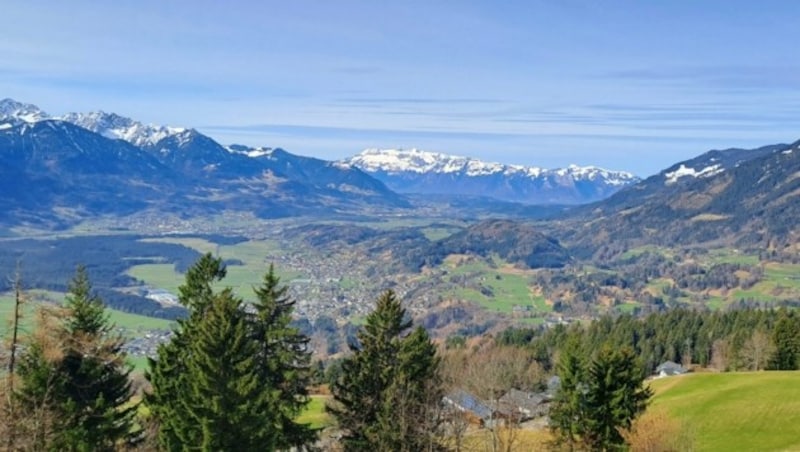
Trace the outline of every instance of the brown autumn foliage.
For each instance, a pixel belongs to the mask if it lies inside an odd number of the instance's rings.
[[[668,452],[693,450],[694,439],[691,431],[687,425],[679,420],[670,416],[662,410],[655,410],[651,409],[635,420],[630,430],[621,432],[622,436],[629,445],[631,452]]]

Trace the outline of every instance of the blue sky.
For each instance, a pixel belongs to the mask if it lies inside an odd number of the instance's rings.
[[[796,18],[800,16],[800,2],[704,1],[375,1],[218,1],[54,2],[33,0],[2,5],[0,96],[37,104],[51,114],[102,109],[151,123],[194,127],[224,143],[279,146],[298,154],[337,160],[368,147],[413,147],[509,163],[561,167],[571,163],[629,170],[643,177],[712,148],[748,147],[800,139],[800,71]]]

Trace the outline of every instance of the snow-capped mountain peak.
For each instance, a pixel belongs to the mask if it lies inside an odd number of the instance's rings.
[[[424,173],[466,173],[471,176],[489,175],[515,168],[511,166],[490,162],[484,162],[480,160],[462,156],[451,155],[414,149],[367,149],[344,162],[369,172],[399,173],[403,172]]]
[[[402,192],[463,194],[495,197],[500,199],[527,202],[564,202],[568,203],[583,202],[599,199],[623,187],[639,180],[635,175],[621,171],[612,171],[592,166],[582,167],[575,165],[553,170],[533,166],[515,165],[484,161],[468,157],[451,155],[414,149],[368,149],[342,162],[358,168],[380,179],[390,187]]]
[[[501,173],[505,175],[523,175],[534,178],[545,175],[568,176],[579,179],[592,180],[602,178],[612,185],[625,185],[638,179],[633,174],[622,171],[613,171],[593,166],[582,167],[574,164],[564,168],[550,170],[534,166],[515,165],[484,161],[468,157],[451,155],[414,149],[366,149],[357,155],[343,161],[367,172],[401,173],[405,172],[422,173],[462,173],[472,177],[485,176]]]
[[[112,139],[121,139],[139,147],[153,145],[164,138],[186,132],[188,129],[153,125],[146,125],[138,121],[112,113],[100,111],[85,113],[69,113],[59,118],[64,121],[72,123]]]
[[[35,105],[22,103],[9,98],[0,100],[0,121],[32,123],[50,118],[48,117],[50,116]]]

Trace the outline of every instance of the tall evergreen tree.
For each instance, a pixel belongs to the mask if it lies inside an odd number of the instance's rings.
[[[406,319],[405,311],[392,291],[387,291],[378,299],[375,310],[367,316],[365,325],[357,334],[359,344],[353,345],[353,354],[342,362],[342,376],[331,386],[335,402],[327,408],[334,415],[345,432],[343,443],[345,449],[354,451],[381,450],[413,451],[431,449],[435,444],[430,440],[435,423],[429,423],[430,407],[439,403],[438,367],[439,360],[427,334],[422,328],[407,336],[401,336],[411,325],[411,321]]]
[[[586,397],[587,433],[588,445],[594,450],[617,450],[623,448],[625,443],[619,430],[629,430],[634,419],[643,413],[652,394],[650,387],[642,388],[644,376],[642,371],[636,363],[636,359],[632,350],[626,347],[614,350],[603,347],[589,366]]]
[[[245,314],[241,306],[241,301],[234,296],[229,288],[214,296],[206,306],[206,314],[198,326],[196,335],[190,346],[191,359],[188,363],[189,386],[188,399],[184,401],[187,417],[198,424],[202,432],[200,450],[207,451],[258,451],[275,449],[276,432],[268,417],[275,414],[270,411],[272,404],[270,399],[278,392],[259,380],[256,343],[251,340]]]
[[[280,284],[280,280],[271,264],[259,287],[254,288],[258,300],[253,304],[254,312],[248,319],[252,336],[257,346],[257,364],[261,382],[276,390],[276,397],[271,408],[272,420],[277,432],[277,447],[282,449],[310,443],[315,439],[316,433],[306,424],[300,424],[294,421],[309,401],[307,391],[311,375],[308,345],[309,339],[291,324],[295,301],[289,299],[287,287]]]
[[[559,442],[568,444],[571,449],[576,441],[581,441],[587,431],[586,400],[587,391],[584,359],[580,351],[579,340],[578,336],[572,336],[565,345],[559,357],[557,372],[560,380],[559,387],[549,413],[551,426]]]
[[[789,312],[785,308],[780,310],[777,321],[774,328],[772,337],[775,347],[775,351],[770,360],[769,368],[773,370],[797,370],[800,363],[800,320],[794,312]]]
[[[563,349],[559,364],[560,387],[550,412],[551,424],[559,442],[568,444],[572,448],[578,445],[594,450],[616,450],[624,448],[624,439],[619,430],[628,430],[633,420],[644,411],[652,394],[649,388],[642,388],[644,374],[638,365],[633,351],[629,348],[612,349],[606,346],[601,348],[590,362],[583,359],[575,338],[571,338]]]
[[[186,272],[186,281],[179,289],[179,301],[189,312],[187,319],[179,319],[169,342],[159,346],[156,359],[149,359],[146,375],[153,389],[145,400],[158,427],[158,444],[165,450],[180,450],[186,445],[197,445],[202,443],[202,430],[197,422],[185,415],[186,403],[190,398],[189,388],[191,379],[189,372],[190,349],[198,326],[203,320],[207,308],[214,298],[213,284],[223,279],[226,275],[226,270],[221,259],[207,252]]]
[[[237,450],[246,451],[286,449],[305,445],[314,439],[315,433],[307,427],[295,423],[294,419],[307,402],[306,386],[309,357],[306,348],[307,338],[290,326],[293,305],[271,267],[261,287],[256,288],[258,299],[251,311],[245,309],[241,300],[228,288],[216,292],[212,286],[226,275],[221,260],[206,254],[187,272],[186,283],[180,289],[180,299],[189,311],[188,318],[179,321],[171,341],[159,348],[157,360],[151,360],[148,373],[153,389],[146,399],[158,426],[159,446],[166,450]]]
[[[22,385],[20,397],[23,403],[36,403],[30,409],[41,409],[44,405],[52,412],[54,421],[53,436],[45,448],[59,450],[113,450],[122,443],[129,443],[135,440],[132,433],[136,406],[129,404],[132,393],[129,377],[130,367],[126,364],[122,338],[114,332],[101,300],[93,295],[87,273],[83,267],[79,267],[70,285],[65,305],[66,316],[57,333],[59,351],[46,350],[53,344],[31,343],[29,354],[19,366]]]

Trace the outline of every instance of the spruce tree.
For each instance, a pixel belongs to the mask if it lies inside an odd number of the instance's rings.
[[[188,364],[189,386],[188,400],[184,401],[187,417],[198,424],[202,432],[200,451],[250,451],[275,450],[276,434],[268,416],[275,416],[271,409],[271,400],[278,391],[272,389],[259,379],[256,343],[251,340],[246,317],[239,300],[232,293],[230,289],[226,289],[211,299],[206,308],[206,314],[198,326],[196,335],[190,346],[191,359]]]
[[[374,311],[368,315],[364,327],[357,333],[358,343],[352,346],[353,354],[342,362],[342,375],[331,387],[335,402],[327,408],[337,419],[344,432],[343,443],[345,450],[359,451],[372,450],[422,450],[435,446],[431,438],[437,423],[431,421],[433,409],[439,402],[440,386],[438,382],[439,360],[425,330],[419,329],[407,336],[402,336],[412,324],[392,291],[386,291],[378,300]]]
[[[591,450],[615,450],[624,448],[624,438],[619,431],[630,429],[633,420],[644,411],[652,394],[651,389],[642,387],[644,376],[632,350],[627,347],[615,349],[603,346],[589,362],[584,359],[576,338],[572,338],[565,344],[559,362],[560,387],[550,411],[551,425],[560,443],[567,443],[572,449],[577,443]]]
[[[207,308],[211,303],[214,296],[213,284],[223,279],[226,275],[226,270],[221,259],[207,252],[186,272],[186,281],[179,289],[179,302],[189,310],[187,318],[178,320],[170,341],[159,346],[156,359],[149,359],[146,377],[151,383],[152,391],[144,398],[158,427],[158,444],[165,450],[180,450],[186,445],[199,445],[202,441],[202,432],[198,423],[186,416],[186,404],[191,398],[189,391],[191,379],[189,373],[190,348],[199,323],[203,320]]]
[[[614,450],[624,448],[625,442],[621,430],[629,430],[634,419],[643,413],[652,394],[650,387],[642,388],[644,378],[642,370],[637,366],[635,356],[632,350],[626,347],[614,350],[604,346],[590,364],[587,374],[586,409],[586,431],[585,436],[587,444],[592,450]]]
[[[288,297],[288,287],[280,284],[280,280],[271,264],[259,287],[253,288],[258,300],[253,304],[254,312],[248,318],[252,336],[257,346],[257,363],[261,382],[277,390],[271,409],[272,421],[278,435],[277,446],[282,449],[310,443],[316,438],[316,434],[307,424],[300,424],[294,421],[309,401],[307,389],[310,383],[310,353],[308,349],[308,338],[291,325],[293,311],[295,302]]]
[[[565,345],[560,353],[557,370],[560,381],[559,387],[549,413],[551,427],[559,443],[565,443],[571,446],[577,441],[581,441],[587,431],[586,400],[587,391],[584,360],[580,350],[579,342],[577,336],[573,336]]]
[[[113,450],[120,445],[134,441],[133,428],[136,406],[129,404],[132,393],[129,377],[130,367],[126,364],[122,338],[114,332],[101,300],[93,295],[87,273],[83,267],[79,267],[70,285],[65,305],[65,319],[57,332],[59,351],[47,350],[52,344],[32,343],[20,367],[21,390],[20,399],[32,409],[46,409],[52,412],[54,423],[52,439],[45,442],[48,449],[67,450]]]
[[[241,300],[228,288],[216,292],[212,285],[224,277],[225,271],[221,260],[206,254],[187,273],[186,284],[180,288],[180,299],[189,311],[188,317],[178,322],[172,340],[159,348],[158,358],[150,361],[149,376],[153,389],[146,399],[157,425],[160,448],[167,450],[237,450],[246,451],[286,449],[305,445],[314,439],[315,433],[305,426],[296,424],[293,420],[307,402],[306,390],[308,362],[307,338],[289,325],[293,306],[272,267],[265,277],[263,285],[255,289],[259,299],[251,310],[246,310]]]
[[[800,358],[800,322],[797,315],[783,308],[779,311],[778,318],[774,328],[772,337],[775,347],[775,351],[770,360],[769,368],[773,370],[797,370]]]

